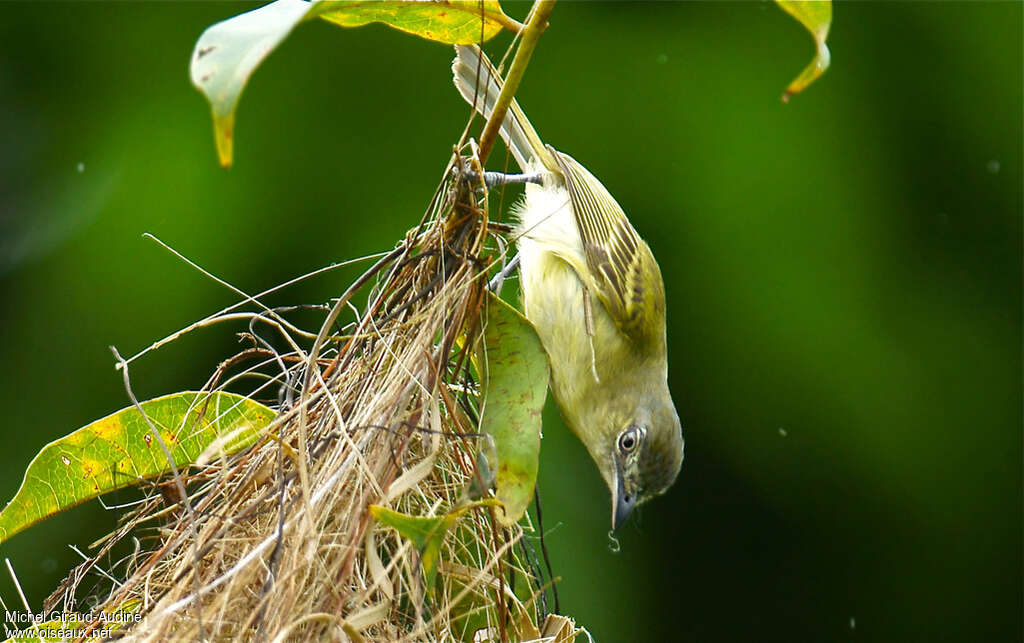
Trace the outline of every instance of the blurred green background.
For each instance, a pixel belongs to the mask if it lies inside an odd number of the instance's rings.
[[[668,291],[671,387],[685,426],[687,457],[678,484],[621,531],[621,553],[609,552],[607,492],[581,446],[548,415],[539,483],[563,608],[602,641],[1021,640],[1021,469],[1022,3],[840,3],[835,8],[832,70],[787,106],[778,101],[783,88],[811,58],[812,41],[799,25],[768,2],[618,4],[565,2],[558,5],[521,88],[520,99],[543,137],[587,165],[614,193],[660,260]],[[421,216],[468,114],[450,83],[450,49],[376,26],[349,31],[324,23],[304,24],[256,73],[238,113],[236,167],[223,172],[216,163],[207,106],[186,76],[191,47],[205,26],[257,4],[149,3],[5,3],[0,10],[0,392],[3,408],[1,497],[13,496],[27,463],[43,444],[128,403],[107,345],[129,354],[236,299],[140,235],[150,231],[221,277],[252,293],[332,262],[387,249]],[[93,501],[18,536],[0,549],[12,562],[35,609],[77,558],[67,543],[85,546],[112,526],[115,518]],[[204,331],[136,362],[131,375],[139,398],[200,386],[219,361],[238,349],[230,328]],[[339,294],[354,272],[336,271],[284,293],[280,302],[323,302]],[[19,603],[5,571],[0,592],[9,607]],[[511,2],[508,12],[521,19],[528,5]]]

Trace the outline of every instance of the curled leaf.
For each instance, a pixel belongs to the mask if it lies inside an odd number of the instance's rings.
[[[207,99],[211,107],[218,158],[222,167],[230,167],[233,161],[234,121],[236,109],[243,90],[254,71],[300,22],[319,17],[344,27],[354,27],[379,22],[420,37],[448,44],[467,44],[488,40],[505,28],[518,32],[519,25],[503,12],[497,0],[344,0],[323,0],[316,2],[301,0],[277,0],[267,5],[214,24],[205,30],[198,40],[192,53],[190,75],[193,84]]]
[[[311,4],[303,0],[278,0],[265,6],[214,24],[205,30],[197,42],[192,54],[190,74],[193,85],[205,95],[211,107],[218,158],[222,167],[230,167],[233,159],[233,147],[235,111],[242,92],[255,69],[287,36],[309,11]]]
[[[96,421],[45,446],[29,464],[22,484],[15,496],[0,513],[0,542],[56,513],[108,492],[136,484],[140,481],[169,473],[172,467],[145,418],[156,427],[176,466],[180,467],[196,462],[211,446],[224,454],[234,453],[254,443],[276,414],[272,409],[241,396],[225,392],[207,393],[185,392],[157,398],[141,404],[145,417],[133,406]]]
[[[502,505],[498,510],[499,522],[505,525],[513,524],[521,518],[532,500],[537,475],[541,433],[541,414],[545,401],[548,382],[547,356],[533,327],[520,313],[494,295],[489,294],[486,309],[486,323],[483,336],[483,353],[479,360],[483,372],[484,402],[481,417],[481,431],[493,438],[497,462],[493,464],[498,499]]]
[[[816,55],[809,65],[789,84],[782,97],[783,102],[787,102],[791,96],[802,91],[824,73],[830,65],[830,53],[826,43],[832,19],[832,5],[831,0],[775,0],[779,7],[798,21],[811,33],[816,45]]]

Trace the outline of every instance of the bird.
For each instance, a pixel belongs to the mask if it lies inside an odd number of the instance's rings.
[[[613,532],[625,522],[635,507],[667,491],[678,477],[685,452],[682,426],[668,386],[665,291],[661,271],[647,243],[640,237],[615,199],[596,177],[572,157],[544,144],[516,101],[512,102],[499,132],[526,179],[523,199],[513,206],[523,308],[549,358],[551,391],[567,426],[583,443],[611,493],[611,525]],[[454,83],[464,100],[488,119],[504,84],[499,74],[477,45],[457,45],[452,67]]]

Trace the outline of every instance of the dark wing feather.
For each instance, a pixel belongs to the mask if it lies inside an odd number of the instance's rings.
[[[585,282],[597,295],[623,334],[640,347],[653,352],[664,351],[665,325],[664,288],[660,270],[647,244],[639,237],[621,208],[603,185],[585,168],[572,158],[549,147],[558,162],[569,194],[589,273],[583,276]]]

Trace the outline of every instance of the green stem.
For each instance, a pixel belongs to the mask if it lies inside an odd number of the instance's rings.
[[[496,21],[505,29],[517,35],[523,32],[524,25],[503,13],[500,9],[497,13],[487,13],[486,16]]]
[[[501,126],[514,97],[539,38],[548,25],[548,18],[552,12],[555,0],[535,0],[526,24],[521,32],[522,38],[506,78],[505,83],[480,139],[479,158],[481,165],[485,163],[498,137]]]

